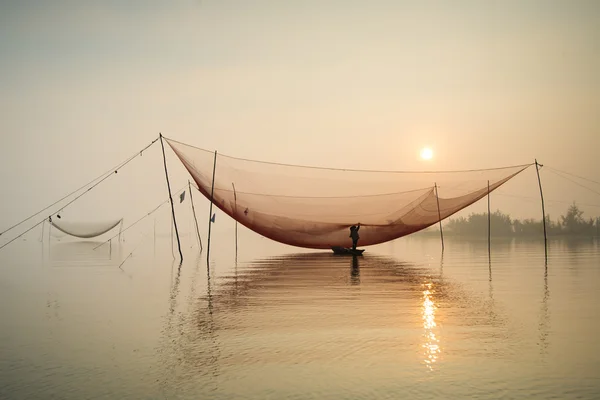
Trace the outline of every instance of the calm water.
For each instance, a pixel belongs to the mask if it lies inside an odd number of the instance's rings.
[[[129,242],[93,250],[98,242],[54,242],[49,246],[33,239],[16,243],[0,254],[0,399],[95,399],[99,398],[164,399],[300,399],[499,398],[600,398],[600,322],[600,243],[589,240],[551,242],[547,268],[540,241],[495,242],[490,265],[486,244],[447,240],[443,258],[438,239],[407,238],[368,249],[364,256],[355,259],[322,252],[302,252],[250,235],[242,236],[237,264],[234,247],[225,242],[213,248],[209,270],[205,257],[184,237],[185,262],[180,268],[173,262],[167,237],[141,244],[122,267],[118,266],[138,244]]]

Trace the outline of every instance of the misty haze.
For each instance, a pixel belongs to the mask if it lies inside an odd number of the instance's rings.
[[[600,398],[599,294],[600,276],[600,2],[591,1],[424,2],[410,1],[213,1],[27,1],[0,2],[0,101],[2,136],[0,151],[0,321],[0,399],[164,398],[169,399],[569,398]]]

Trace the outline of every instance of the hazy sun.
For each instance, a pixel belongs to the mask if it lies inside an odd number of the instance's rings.
[[[420,157],[424,160],[428,160],[432,159],[433,155],[433,152],[431,148],[426,147],[422,149],[420,153]]]

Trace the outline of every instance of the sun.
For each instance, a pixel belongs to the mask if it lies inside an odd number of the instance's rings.
[[[433,152],[431,148],[427,147],[426,147],[421,150],[420,155],[421,159],[425,160],[429,160],[433,158]]]

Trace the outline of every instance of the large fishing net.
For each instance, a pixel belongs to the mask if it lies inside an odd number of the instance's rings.
[[[230,216],[253,231],[278,242],[301,247],[320,249],[350,246],[349,227],[361,223],[359,245],[372,245],[389,241],[419,231],[440,221],[484,197],[532,164],[480,170],[422,172],[345,170],[270,163],[225,156],[192,146],[170,139],[166,140],[195,180],[201,193],[210,200],[214,169],[214,190],[212,197],[214,204]]]

